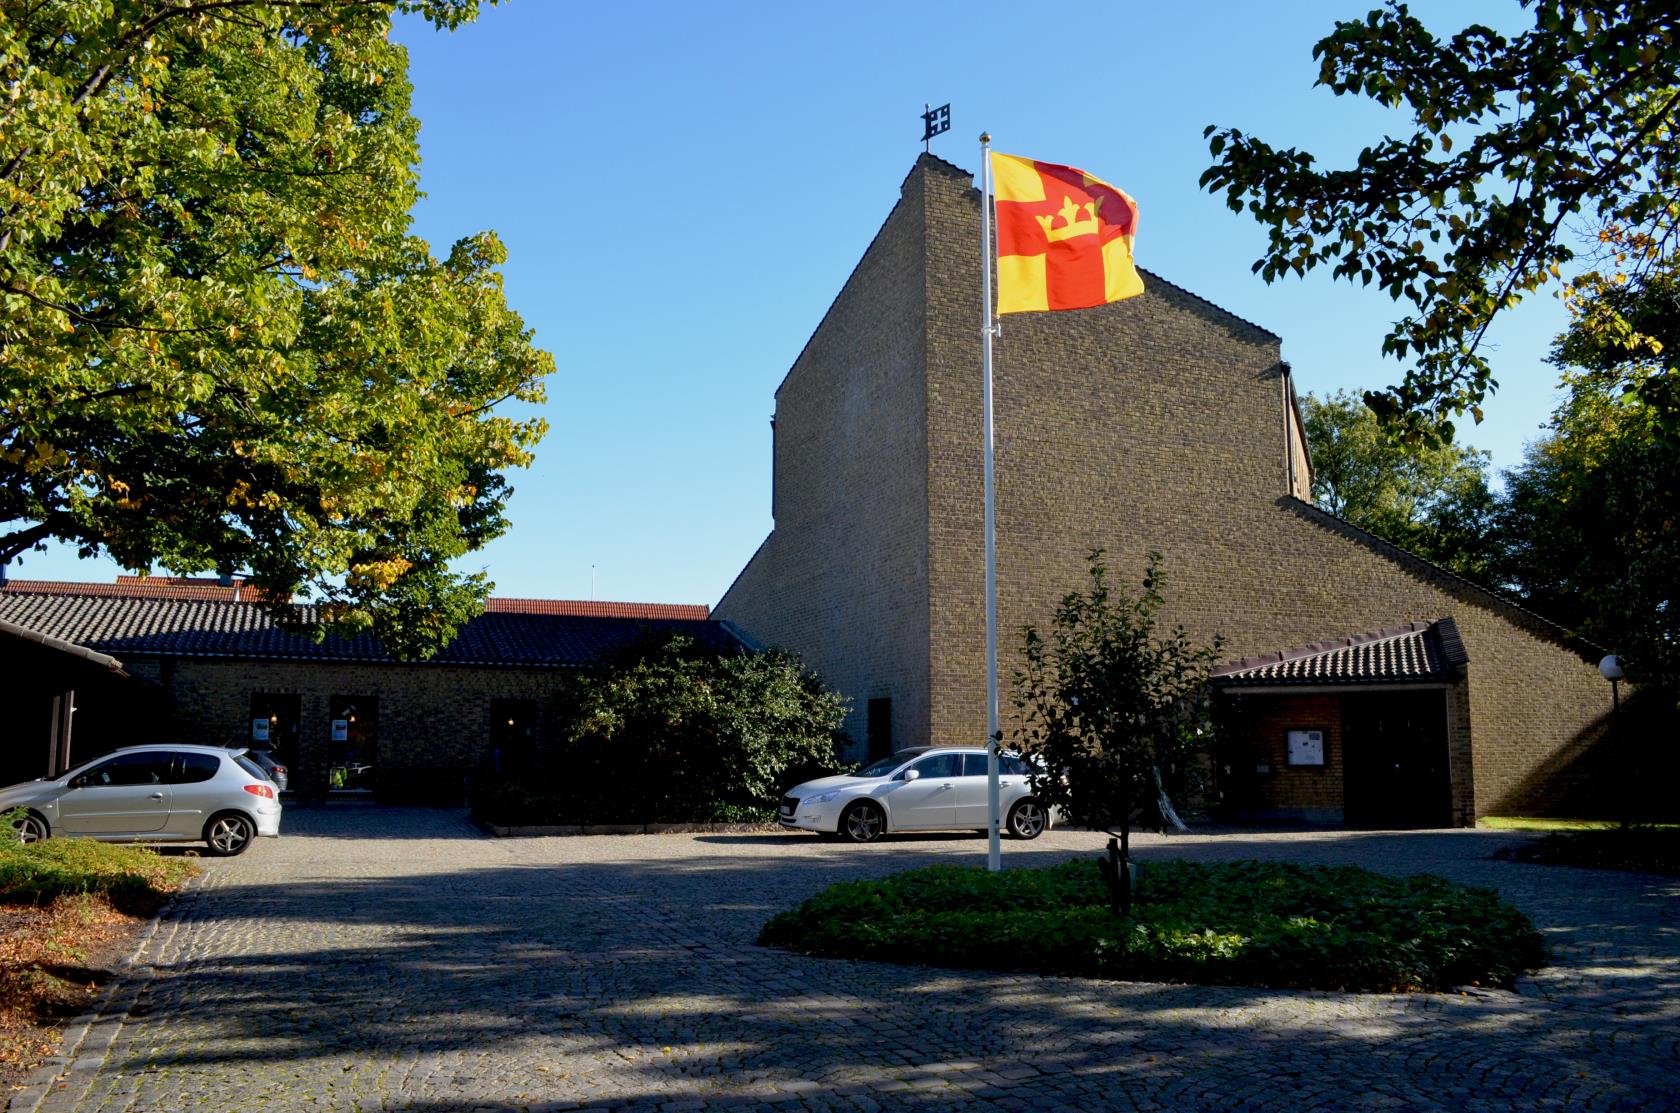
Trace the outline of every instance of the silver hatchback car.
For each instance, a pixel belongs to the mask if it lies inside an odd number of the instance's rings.
[[[53,836],[81,836],[109,842],[204,842],[211,856],[233,856],[244,852],[256,837],[278,837],[282,807],[274,784],[242,751],[202,745],[138,745],[117,750],[52,779],[42,779],[0,789],[0,813],[20,807],[27,809],[16,830],[25,843]]]

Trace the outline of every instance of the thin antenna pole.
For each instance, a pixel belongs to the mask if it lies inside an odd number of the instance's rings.
[[[993,391],[993,343],[995,332],[992,280],[992,183],[988,133],[979,136],[982,147],[982,199],[983,343],[984,540],[986,613],[986,685],[988,714],[987,763],[988,871],[1001,871],[999,766],[999,719],[995,521]]]
[[[592,564],[591,569],[591,593],[590,598],[592,602],[596,600],[596,565]]]

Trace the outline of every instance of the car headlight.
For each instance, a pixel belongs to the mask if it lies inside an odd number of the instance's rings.
[[[812,805],[830,802],[840,795],[840,790],[831,790],[806,799],[802,803],[806,805]]]

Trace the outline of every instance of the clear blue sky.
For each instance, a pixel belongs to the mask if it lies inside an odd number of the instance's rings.
[[[397,29],[411,56],[426,198],[415,225],[441,254],[455,238],[490,227],[508,244],[507,297],[558,361],[545,410],[551,429],[531,470],[513,473],[512,531],[464,564],[488,568],[500,594],[587,599],[596,565],[599,599],[715,603],[769,529],[770,419],[774,389],[887,213],[919,151],[923,102],[952,103],[953,130],[933,143],[936,155],[976,170],[979,131],[989,129],[999,150],[1080,166],[1125,188],[1140,202],[1139,264],[1280,335],[1303,392],[1385,386],[1401,371],[1377,347],[1396,310],[1385,295],[1318,277],[1267,286],[1249,271],[1265,242],[1262,229],[1195,185],[1209,161],[1202,128],[1228,124],[1337,162],[1404,118],[1315,88],[1311,46],[1337,18],[1362,15],[1375,0],[1281,4],[1205,3],[1038,7],[998,3],[690,4],[588,5],[549,0],[515,0],[451,35],[412,21]],[[1554,405],[1556,373],[1541,361],[1564,313],[1548,296],[1512,314],[1495,337],[1499,394],[1461,440],[1492,451],[1496,468],[1515,465]],[[1440,35],[1476,20],[1515,32],[1527,16],[1513,0],[1429,2],[1411,6]],[[13,577],[108,580],[119,570],[61,548],[11,569]]]

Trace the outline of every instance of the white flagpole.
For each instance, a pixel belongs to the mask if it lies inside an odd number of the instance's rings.
[[[993,446],[993,343],[995,332],[992,281],[992,187],[988,132],[979,136],[982,147],[982,260],[983,282],[984,533],[986,616],[986,677],[988,714],[987,759],[988,871],[1001,870],[999,763],[999,718],[995,525]]]

